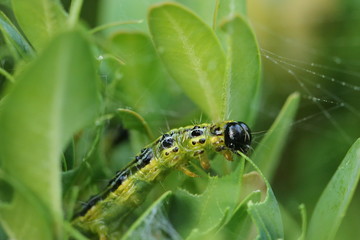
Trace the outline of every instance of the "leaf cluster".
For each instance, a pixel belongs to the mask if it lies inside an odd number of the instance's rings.
[[[167,120],[172,127],[182,126],[203,116],[203,121],[218,121],[226,119],[241,120],[253,126],[260,100],[261,78],[261,66],[259,48],[253,31],[246,19],[245,2],[229,0],[197,3],[190,1],[166,2],[150,1],[140,6],[132,1],[122,1],[121,8],[116,1],[106,1],[101,9],[102,19],[115,17],[114,10],[126,11],[130,19],[118,17],[110,24],[100,25],[90,30],[79,18],[83,0],[73,0],[68,11],[58,0],[36,0],[30,1],[12,0],[10,9],[15,19],[0,12],[1,49],[5,50],[0,57],[11,60],[12,68],[2,67],[0,73],[6,83],[0,102],[0,223],[9,239],[88,239],[69,224],[78,201],[98,191],[98,180],[107,178],[131,159],[132,154],[154,138],[154,130],[165,129]],[[202,179],[188,179],[174,172],[163,184],[168,191],[164,193],[159,184],[142,207],[134,210],[133,216],[113,235],[114,239],[197,239],[284,239],[284,232],[279,205],[267,179],[272,180],[299,104],[299,94],[290,95],[270,129],[251,156],[252,160],[245,156],[232,164],[223,164],[223,159],[213,159],[214,175],[203,174]],[[332,239],[351,200],[360,175],[359,140],[351,148],[324,191],[308,224],[303,210],[303,226],[291,230],[299,233],[300,239]],[[114,26],[121,26],[118,30],[109,33]],[[324,222],[332,231],[324,231]]]

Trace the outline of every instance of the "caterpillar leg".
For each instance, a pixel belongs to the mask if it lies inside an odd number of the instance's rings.
[[[108,228],[104,225],[102,225],[97,229],[97,233],[99,237],[99,240],[109,240]]]
[[[99,235],[99,240],[109,240],[106,235],[100,234]]]
[[[193,177],[199,177],[199,176],[191,171],[183,165],[178,168],[178,169],[188,176]]]
[[[200,154],[199,157],[200,163],[203,169],[208,170],[210,167],[210,163],[208,158],[206,154]]]
[[[225,158],[229,161],[233,161],[233,157],[231,152],[228,150],[224,150],[226,151],[222,151],[224,152],[222,153]]]
[[[91,237],[98,236],[98,240],[110,240],[109,235],[109,230],[108,228],[103,221],[94,221],[84,220],[84,217],[79,217],[72,222],[73,225],[83,233],[89,235],[93,236]]]

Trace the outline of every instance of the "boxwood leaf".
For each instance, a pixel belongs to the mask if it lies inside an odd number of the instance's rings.
[[[220,224],[209,231],[198,235],[196,239],[211,239],[215,240],[226,239],[247,239],[251,232],[252,228],[251,229],[252,224],[253,224],[247,211],[248,207],[247,203],[250,201],[257,202],[261,201],[261,196],[266,194],[266,189],[263,189],[264,182],[260,175],[255,172],[251,172],[250,174],[244,174],[243,179],[241,190],[241,194],[245,197],[238,205],[230,215],[228,218],[224,218],[224,221],[220,222]],[[254,184],[251,182],[249,182],[253,180],[260,183],[258,186],[258,183]]]
[[[0,12],[0,30],[2,33],[7,44],[8,45],[15,56],[19,56],[18,55],[22,57],[27,56],[33,54],[33,50],[32,48],[27,41],[12,23],[3,12]]]
[[[229,175],[221,177],[209,177],[207,188],[202,194],[192,194],[185,190],[181,189],[174,194],[173,200],[170,206],[169,216],[177,230],[182,236],[189,236],[192,232],[193,236],[200,235],[212,229],[217,226],[221,226],[221,222],[223,222],[225,218],[225,214],[230,213],[233,211],[240,201],[241,185],[244,163],[243,159],[236,170]]]
[[[277,239],[283,239],[283,229],[282,222],[280,214],[279,207],[274,194],[271,188],[268,188],[268,192],[266,200],[264,202],[258,203],[249,202],[248,205],[249,213],[257,227],[259,232],[258,239],[270,239],[268,240]]]
[[[8,236],[12,239],[27,239],[24,234],[28,233],[31,236],[48,237],[53,235],[53,220],[50,215],[48,209],[36,195],[13,177],[0,169],[0,179],[1,185],[0,196],[0,222]],[[20,202],[26,202],[31,204],[31,208],[23,208],[13,204]],[[29,221],[30,218],[23,217],[20,219],[16,216],[28,216],[35,213],[41,215],[41,217],[31,217],[31,225]],[[34,229],[34,226],[43,226],[39,229]],[[24,236],[20,236],[19,232],[23,232]]]
[[[161,126],[160,123],[163,123],[164,115],[171,111],[173,111],[174,107],[179,107],[179,98],[184,96],[179,94],[179,89],[174,81],[169,77],[156,52],[149,36],[138,32],[118,32],[110,38],[112,51],[126,63],[122,65],[118,64],[112,68],[115,73],[111,84],[108,88],[116,107],[123,106],[130,107],[135,111],[148,120],[149,124],[153,129],[157,129]]]
[[[225,55],[218,40],[212,30],[201,20],[193,13],[183,7],[173,3],[164,3],[151,8],[148,17],[150,31],[155,45],[158,52],[169,72],[182,88],[187,95],[213,120],[219,120],[225,118],[223,92],[225,69]]]
[[[237,15],[223,22],[221,26],[222,30],[226,32],[226,43],[227,49],[226,53],[227,57],[227,76],[224,82],[225,95],[226,101],[225,100],[226,115],[230,119],[241,120],[251,125],[254,121],[257,105],[259,101],[259,94],[261,79],[261,69],[260,54],[257,42],[254,33],[245,19]]]
[[[351,147],[335,173],[326,187],[317,203],[308,226],[308,231],[306,239],[311,240],[315,239],[318,240],[329,240],[334,239],[335,235],[346,212],[360,178],[360,139],[358,139]]]
[[[291,128],[293,120],[294,119],[299,105],[300,97],[299,93],[294,93],[289,96],[277,117],[265,136],[257,147],[252,157],[253,161],[257,164],[267,178],[271,180],[277,167],[279,163],[280,155],[286,143],[287,136]]]
[[[105,29],[104,33],[109,33],[114,31],[118,31],[119,29],[127,31],[139,31],[148,33],[149,29],[146,21],[142,21],[140,24],[128,25],[120,25],[115,23],[132,21],[137,19],[141,20],[146,18],[147,11],[151,5],[158,3],[165,2],[162,0],[151,0],[143,1],[140,5],[138,2],[131,0],[108,0],[99,2],[98,21],[102,26],[109,26],[114,24],[112,29]],[[179,4],[183,5],[194,11],[202,19],[210,26],[213,22],[214,13],[216,5],[213,1],[205,1],[183,0],[176,0]]]
[[[73,31],[60,35],[55,39],[51,43],[40,56],[18,75],[16,82],[8,91],[0,111],[0,163],[4,171],[18,182],[20,186],[36,197],[38,201],[50,215],[50,220],[44,219],[44,215],[32,207],[32,203],[25,198],[19,197],[21,193],[14,191],[14,200],[8,208],[0,210],[2,221],[6,223],[8,233],[15,239],[58,239],[61,235],[60,225],[62,216],[60,161],[61,153],[67,142],[73,134],[96,116],[99,100],[97,93],[97,77],[89,44],[81,32]],[[18,227],[27,222],[31,228]],[[39,224],[43,221],[49,224]]]
[[[233,240],[240,239],[247,239],[246,236],[249,236],[251,232],[252,221],[251,220],[247,210],[249,201],[255,202],[259,202],[261,198],[261,191],[254,191],[243,201],[238,205],[230,219],[227,222],[220,231],[217,232],[214,239],[235,239]]]
[[[228,218],[229,212],[229,208],[226,208],[224,211],[222,216],[216,225],[205,231],[206,232],[201,231],[197,228],[193,229],[189,236],[185,239],[188,240],[207,239],[211,240],[214,239],[219,240],[219,239],[216,235],[217,232],[222,228],[225,223],[227,218]]]
[[[98,21],[99,25],[107,25],[113,23],[123,22],[137,20],[145,20],[147,11],[150,5],[162,1],[160,0],[150,0],[142,1],[140,5],[138,1],[128,0],[108,0],[104,1],[100,1],[98,4]],[[109,33],[116,31],[122,30],[129,31],[127,30],[135,31],[148,32],[146,21],[141,21],[143,22],[139,24],[121,25],[114,25],[114,27],[110,29],[106,29],[102,32]]]
[[[29,40],[36,50],[42,49],[52,36],[59,31],[59,29],[63,28],[66,22],[66,15],[63,9],[59,0],[34,0],[30,1],[16,0],[12,0],[12,4],[14,13],[17,20],[21,28],[24,32],[26,36]]]
[[[220,0],[217,17],[217,20],[220,22],[227,18],[237,15],[245,16],[247,11],[246,6],[246,0]]]
[[[276,239],[283,239],[284,237],[282,220],[278,203],[270,185],[268,181],[260,170],[251,159],[239,151],[237,152],[245,158],[247,162],[251,164],[260,175],[265,182],[267,188],[267,192],[264,201],[258,202],[249,201],[248,206],[248,212],[257,227],[259,233],[257,239],[267,239],[271,240]]]

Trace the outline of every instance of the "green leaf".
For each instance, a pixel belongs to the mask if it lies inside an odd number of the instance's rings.
[[[223,91],[225,72],[225,57],[219,42],[211,29],[192,12],[178,5],[171,3],[164,3],[151,8],[148,17],[150,31],[157,50],[169,72],[182,88],[187,95],[214,121],[225,118]]]
[[[12,0],[12,4],[14,13],[19,24],[24,33],[36,50],[42,49],[52,36],[57,33],[65,26],[66,20],[66,15],[63,9],[59,0],[33,0],[29,1],[19,0]]]
[[[186,239],[187,240],[207,239],[212,240],[210,239],[219,240],[219,239],[216,235],[216,233],[222,228],[225,223],[227,218],[228,218],[229,212],[229,208],[226,208],[223,213],[223,216],[222,216],[217,224],[211,228],[205,231],[206,232],[201,231],[197,228],[193,229],[193,230],[190,234]]]
[[[236,16],[224,22],[221,26],[222,30],[226,32],[227,58],[227,76],[224,84],[226,103],[226,115],[231,117],[228,119],[240,120],[248,123],[249,124],[253,124],[257,107],[259,100],[259,95],[261,79],[261,70],[260,53],[255,36],[246,20],[239,16]]]
[[[101,1],[98,3],[99,7],[98,14],[98,23],[101,25],[107,25],[112,23],[121,22],[133,21],[139,20],[144,20],[146,16],[147,11],[150,5],[162,1],[160,0],[150,0],[142,1],[140,5],[138,1],[128,0],[107,0],[105,1]],[[147,32],[148,28],[145,20],[140,23],[142,24],[126,25],[120,25],[114,26],[114,29],[107,29],[103,32],[110,33],[114,31],[122,30],[129,31],[127,30],[136,31]]]
[[[268,181],[260,170],[251,159],[239,151],[238,152],[241,156],[246,159],[247,162],[251,164],[254,169],[260,174],[262,178],[265,182],[267,189],[267,193],[264,201],[257,203],[250,201],[248,204],[248,212],[257,227],[259,234],[257,239],[267,239],[271,240],[276,239],[284,239],[283,226],[279,206],[271,187]]]
[[[5,231],[11,239],[27,239],[26,237],[18,238],[20,235],[12,230],[16,228],[18,232],[22,231],[24,235],[27,233],[31,236],[40,236],[45,237],[53,235],[53,222],[47,208],[37,196],[17,180],[8,174],[0,170],[0,181],[8,187],[1,186],[0,196],[2,195],[0,203],[0,222]],[[41,214],[42,217],[36,217],[28,218],[31,224],[24,224],[25,217],[20,219],[15,216],[28,216],[35,213],[37,214]],[[27,208],[17,207],[18,206],[13,204],[20,201],[25,201],[31,204],[31,208]],[[42,226],[42,229],[34,229],[34,226]]]
[[[299,218],[297,213],[296,218],[292,215],[292,213],[281,204],[280,205],[281,215],[283,220],[284,228],[284,239],[296,240],[294,239],[300,240],[299,237],[302,233],[303,232],[300,225],[299,226],[299,222],[300,216]]]
[[[120,106],[129,106],[149,121],[150,126],[154,129],[158,129],[163,121],[164,116],[158,112],[172,111],[178,102],[177,97],[182,96],[174,91],[174,85],[176,85],[169,77],[164,68],[156,52],[149,36],[142,33],[134,32],[121,32],[112,36],[111,41],[112,49],[117,57],[121,57],[126,64],[120,65],[116,64],[112,71],[115,72],[112,84],[109,88],[115,102],[116,108]]]
[[[252,225],[253,223],[250,217],[255,217],[249,212],[254,210],[248,211],[250,205],[254,204],[254,202],[259,203],[261,199],[265,199],[267,190],[266,189],[266,184],[262,176],[256,172],[251,172],[242,176],[241,197],[242,201],[238,204],[236,208],[228,214],[224,214],[224,218],[220,221],[218,225],[209,230],[205,232],[201,232],[197,229],[193,230],[191,236],[190,234],[191,239],[211,239],[215,240],[226,239],[247,239],[251,235],[252,231]],[[259,217],[255,221],[256,224],[264,220],[265,216],[264,215]],[[227,219],[225,215],[230,215]],[[272,229],[272,226],[267,226],[271,229]]]
[[[219,227],[214,228],[207,232],[201,235],[201,239],[212,239],[217,240],[224,239],[247,239],[247,236],[251,233],[252,225],[253,224],[247,211],[247,203],[250,201],[258,202],[261,200],[261,196],[267,194],[263,190],[264,183],[259,174],[252,172],[244,175],[241,188],[241,194],[244,198],[225,221],[221,222]]]
[[[124,235],[121,239],[124,240],[130,239],[133,240],[140,240],[145,238],[150,240],[154,239],[181,239],[180,237],[173,227],[171,223],[168,219],[165,211],[172,193],[169,191],[165,193],[148,208],[130,227],[128,231]]]
[[[165,1],[163,0],[147,0],[140,3],[132,0],[107,0],[105,1],[100,1],[98,4],[98,22],[100,26],[104,26],[113,27],[113,29],[105,29],[101,27],[105,33],[109,33],[120,30],[123,31],[140,31],[144,33],[148,33],[149,31],[146,21],[142,21],[147,18],[146,17],[147,12],[150,7],[155,4],[160,3]],[[204,21],[208,24],[212,24],[213,20],[215,4],[211,4],[207,1],[181,0],[175,1],[187,7],[193,11]],[[123,25],[117,24],[123,22],[133,22],[136,21],[141,24],[127,25]]]
[[[196,234],[196,235],[204,233],[212,229],[217,226],[220,226],[226,216],[227,212],[231,213],[239,203],[240,199],[242,175],[244,165],[244,161],[242,160],[239,165],[237,170],[236,170],[229,175],[219,178],[220,177],[209,177],[207,188],[202,194],[198,195],[192,194],[185,190],[181,189],[174,194],[175,195],[172,203],[170,206],[169,217],[178,231],[183,236],[188,236],[191,234]]]
[[[4,172],[17,181],[21,187],[25,189],[37,198],[39,204],[43,206],[50,216],[50,220],[34,208],[32,202],[20,197],[21,193],[15,192],[13,201],[7,209],[1,209],[1,219],[7,226],[8,233],[15,239],[56,239],[61,237],[61,221],[62,217],[60,161],[62,151],[73,134],[95,117],[98,109],[99,99],[97,92],[97,79],[89,44],[81,32],[73,31],[61,35],[52,41],[48,48],[31,64],[19,74],[16,80],[7,93],[0,112],[0,131],[2,136],[0,140],[0,163]],[[31,222],[31,227],[24,228],[20,227],[25,222]],[[40,224],[47,221],[49,224]],[[78,63],[82,63],[80,69]]]
[[[159,3],[164,2],[164,0],[149,0],[143,1],[140,5],[137,1],[129,0],[108,0],[99,2],[98,21],[100,25],[106,25],[115,24],[118,22],[125,22],[137,20],[142,20],[146,18],[147,11],[151,5]],[[207,23],[210,25],[213,21],[213,15],[215,6],[214,1],[205,1],[183,0],[177,0],[178,3],[187,7],[192,10]],[[122,26],[118,25],[112,25],[117,32],[119,29],[127,31],[139,31],[147,33],[149,30],[146,21],[142,21],[141,24]],[[107,29],[106,30],[107,33],[113,32],[113,30]]]
[[[252,157],[253,161],[257,164],[267,178],[270,180],[273,178],[274,173],[277,168],[280,159],[280,155],[282,151],[285,146],[287,137],[291,128],[293,120],[296,114],[299,105],[300,97],[298,93],[292,93],[288,98],[279,114],[269,130],[265,136],[257,147]]]
[[[14,55],[15,56],[19,56],[18,55],[22,57],[26,56],[31,55],[33,54],[33,50],[32,48],[27,41],[12,23],[3,12],[0,12],[0,30],[2,33],[4,37],[5,41],[12,51]]]
[[[246,0],[218,0],[219,4],[218,12],[217,16],[216,16],[219,22],[223,21],[226,18],[232,17],[236,15],[246,16],[247,9],[246,8]]]
[[[320,240],[324,239],[329,240],[334,239],[336,233],[344,216],[349,205],[360,178],[360,139],[357,140],[348,151],[345,157],[323,192],[317,203],[308,227],[308,233],[306,239],[311,240],[315,239]]]
[[[255,191],[248,195],[246,199],[238,205],[230,219],[228,221],[220,231],[215,234],[215,239],[235,239],[233,240],[240,239],[247,239],[246,236],[250,235],[252,222],[247,211],[248,208],[247,205],[249,201],[260,202],[261,192]]]
[[[270,239],[268,240],[277,239],[283,239],[283,231],[282,222],[280,214],[279,207],[274,194],[271,188],[268,188],[268,192],[267,197],[265,201],[261,203],[257,203],[249,202],[248,205],[248,211],[257,227],[259,232],[259,239]]]
[[[203,1],[185,0],[177,0],[178,3],[185,6],[195,12],[197,16],[199,16],[206,24],[210,26],[213,24],[214,18],[214,13],[217,6],[214,1]]]

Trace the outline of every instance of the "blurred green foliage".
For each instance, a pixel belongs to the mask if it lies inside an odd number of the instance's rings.
[[[258,8],[258,3],[232,0],[200,1],[179,0],[171,3],[158,0],[109,0],[105,1],[61,0],[4,1],[0,2],[0,168],[0,239],[88,239],[70,225],[70,221],[79,204],[98,192],[117,170],[126,165],[138,151],[160,133],[172,128],[199,122],[208,122],[229,119],[244,121],[250,125],[254,132],[260,129],[270,129],[259,143],[256,132],[252,160],[238,157],[233,163],[228,163],[220,156],[212,156],[212,170],[207,174],[193,161],[192,166],[202,178],[191,179],[175,171],[149,193],[144,204],[134,211],[113,236],[120,239],[166,239],[261,239],[352,239],[360,234],[356,224],[359,220],[360,201],[354,201],[347,210],[354,194],[359,199],[356,189],[360,174],[359,135],[360,130],[358,108],[358,92],[357,88],[340,89],[342,82],[351,86],[357,86],[352,77],[357,76],[358,36],[356,24],[360,6],[356,0],[343,1],[327,7],[327,19],[293,29],[291,24],[297,16],[292,16],[289,10],[274,16],[283,6],[305,16],[310,5],[296,8],[299,1],[268,6],[265,2]],[[321,43],[315,55],[310,49],[273,40],[272,28],[284,17],[289,26],[278,33],[301,33],[297,37],[311,45],[313,37]],[[300,96],[314,97],[319,95],[330,96],[340,110],[330,114],[319,107],[319,102],[307,102],[299,107]],[[284,52],[296,60],[286,59],[284,65],[277,66],[283,59],[275,54],[276,62],[264,61],[264,70],[262,74],[261,55],[269,56],[267,50],[283,56]],[[313,71],[311,62],[317,62],[324,66],[321,74],[308,74]],[[324,80],[322,74],[340,79],[338,86]],[[297,87],[288,78],[307,85],[291,95]],[[303,207],[301,216],[297,207],[304,202],[309,220]],[[345,220],[336,236],[337,231],[346,212],[351,212]],[[299,123],[293,124],[297,111]],[[311,7],[323,5],[320,0]],[[265,5],[270,11],[261,12]],[[317,31],[311,33],[309,25]],[[290,63],[298,67],[293,70]],[[332,230],[327,231],[324,224]]]

